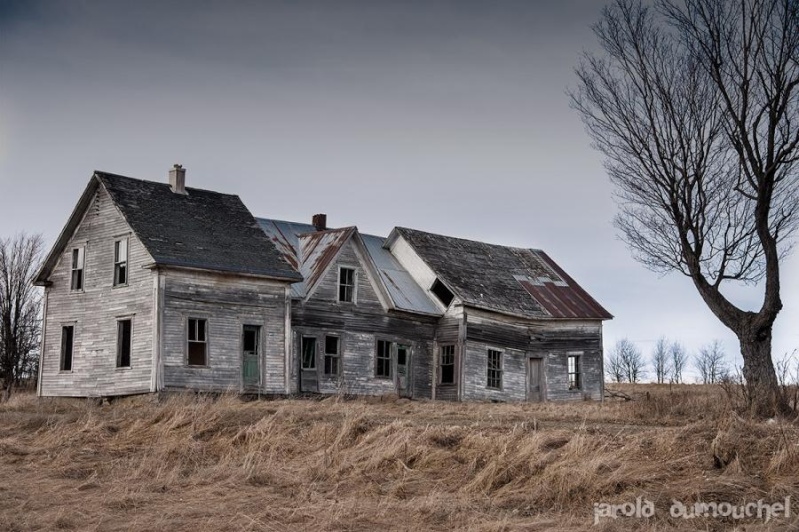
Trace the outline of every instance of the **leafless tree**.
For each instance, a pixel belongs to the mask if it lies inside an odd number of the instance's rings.
[[[723,348],[719,340],[715,340],[711,343],[700,348],[699,352],[694,356],[694,364],[704,384],[716,384],[727,378],[729,374],[729,370]]]
[[[645,374],[644,366],[645,362],[640,349],[627,338],[619,339],[609,354],[608,361],[613,361],[609,367],[609,373],[616,382],[621,382],[626,381],[630,383],[638,383]]]
[[[683,378],[682,374],[688,362],[688,355],[683,345],[676,341],[670,345],[669,350],[671,365],[671,381],[675,383],[683,383]]]
[[[672,366],[669,348],[669,343],[665,337],[658,338],[658,340],[652,353],[652,365],[654,369],[657,383],[662,384],[664,383],[670,378],[672,370]]]
[[[21,234],[13,238],[0,239],[0,382],[3,392],[2,400],[7,400],[14,386],[24,376],[31,376],[36,365],[36,353],[39,345],[41,297],[38,290],[32,285],[33,279],[41,264],[42,252],[42,236]]]
[[[612,349],[606,354],[605,361],[605,372],[613,382],[620,383],[624,381],[625,373],[617,343],[617,346]]]
[[[780,296],[780,264],[799,220],[799,74],[799,3],[793,0],[654,0],[654,9],[638,0],[619,0],[605,9],[594,29],[604,54],[587,54],[576,72],[580,83],[572,96],[573,105],[581,114],[597,149],[605,155],[607,171],[615,187],[620,210],[615,223],[638,261],[658,272],[677,271],[689,276],[708,308],[738,337],[744,362],[743,371],[756,415],[769,415],[788,409],[780,394],[771,355],[772,326],[783,305]],[[721,291],[730,282],[762,283],[763,302],[755,312],[736,307]]]

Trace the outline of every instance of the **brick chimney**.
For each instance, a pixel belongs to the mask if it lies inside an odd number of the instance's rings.
[[[312,220],[312,224],[317,231],[323,231],[327,229],[327,223],[326,225],[327,219],[326,214],[321,213],[313,215]]]
[[[183,195],[187,194],[185,187],[185,179],[186,169],[179,164],[174,164],[172,169],[169,172],[169,181],[172,192]]]

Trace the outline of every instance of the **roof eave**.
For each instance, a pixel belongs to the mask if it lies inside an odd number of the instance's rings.
[[[224,274],[273,280],[293,284],[304,280],[302,276],[292,276],[278,275],[262,272],[252,272],[229,269],[210,267],[205,267],[198,265],[188,264],[162,260],[155,261],[142,267],[148,269],[162,268],[203,272],[217,274]]]

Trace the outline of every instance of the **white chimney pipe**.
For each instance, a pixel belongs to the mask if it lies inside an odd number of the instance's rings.
[[[185,179],[186,169],[179,164],[174,164],[173,167],[169,172],[169,181],[172,191],[177,194],[187,194],[185,187]]]

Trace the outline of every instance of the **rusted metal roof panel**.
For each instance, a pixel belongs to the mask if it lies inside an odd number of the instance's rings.
[[[301,264],[300,271],[305,279],[307,287],[313,287],[325,273],[328,267],[335,258],[342,247],[355,231],[354,227],[339,229],[330,229],[322,231],[316,231],[299,235]]]
[[[442,315],[443,313],[427,294],[425,290],[415,282],[411,276],[399,263],[389,250],[384,248],[385,238],[372,235],[360,234],[362,240],[395,306],[399,310],[435,315]]]
[[[592,297],[577,283],[553,260],[544,252],[540,250],[531,250],[532,254],[556,273],[560,278],[562,282],[543,282],[539,283],[521,282],[522,286],[535,298],[536,298],[553,317],[566,318],[581,318],[610,319],[614,317]]]

